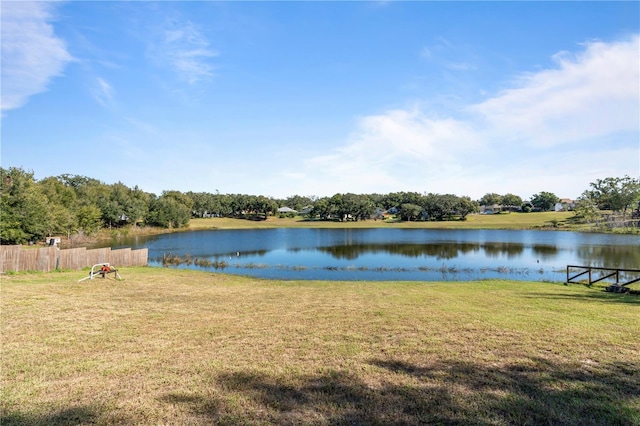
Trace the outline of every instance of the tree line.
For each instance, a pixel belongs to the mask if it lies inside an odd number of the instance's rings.
[[[130,188],[122,183],[106,184],[90,177],[68,174],[36,180],[33,173],[16,167],[0,168],[0,243],[5,244],[20,244],[41,240],[51,235],[93,234],[101,229],[126,226],[151,226],[167,228],[185,227],[193,217],[230,217],[262,219],[279,214],[277,209],[286,206],[311,219],[325,220],[354,221],[382,218],[384,212],[391,212],[401,220],[465,220],[468,214],[478,212],[480,205],[500,205],[518,207],[525,212],[532,209],[546,211],[552,209],[559,198],[552,193],[544,191],[534,195],[528,204],[514,194],[487,193],[479,200],[473,200],[469,197],[446,194],[399,192],[384,194],[367,194],[339,193],[329,197],[309,197],[297,195],[282,199],[258,195],[197,192],[164,191],[159,195],[146,192],[137,187]],[[629,207],[640,198],[640,179],[625,178],[606,178],[591,184],[591,190],[586,190],[578,201],[577,211],[587,217],[599,208],[626,212]]]

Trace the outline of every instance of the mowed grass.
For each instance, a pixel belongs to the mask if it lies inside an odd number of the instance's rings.
[[[546,283],[495,281],[434,283],[274,281],[174,269],[122,268],[123,281],[99,279],[77,283],[87,271],[2,276],[2,425],[111,424],[377,425],[458,424],[489,425],[558,424],[570,425],[640,425],[640,297],[605,293],[601,289]]]
[[[483,215],[477,214],[469,215],[465,221],[419,221],[407,222],[391,220],[374,220],[341,222],[334,221],[307,220],[300,218],[286,218],[270,217],[266,220],[250,220],[230,218],[197,218],[190,221],[189,230],[214,229],[235,229],[292,228],[398,228],[467,229],[526,229],[553,228],[555,224],[562,223],[561,227],[565,227],[565,222],[575,216],[572,212],[535,212],[533,213],[510,213],[490,215]],[[571,229],[575,228],[575,225],[571,225]]]

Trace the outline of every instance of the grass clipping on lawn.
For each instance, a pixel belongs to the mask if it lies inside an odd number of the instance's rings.
[[[474,424],[483,425],[522,424],[640,424],[640,298],[562,284],[497,281],[431,283],[415,282],[330,282],[265,280],[191,271],[153,268],[131,268],[120,271],[125,280],[96,279],[78,283],[84,272],[15,275],[2,277],[2,424],[226,424],[269,425]]]

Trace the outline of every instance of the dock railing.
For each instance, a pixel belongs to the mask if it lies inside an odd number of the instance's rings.
[[[640,281],[640,269],[620,268],[611,268],[587,266],[567,265],[567,284],[576,283],[581,283],[590,286],[598,282],[609,279],[611,286],[607,287],[607,291],[615,291],[619,289],[623,289],[628,290],[627,286]],[[615,283],[611,281],[615,278]],[[615,286],[615,288],[609,288]]]

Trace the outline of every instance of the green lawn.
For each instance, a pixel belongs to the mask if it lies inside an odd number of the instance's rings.
[[[463,424],[486,425],[560,424],[571,425],[640,424],[640,297],[605,293],[599,288],[545,283],[497,281],[431,283],[411,282],[329,282],[264,280],[184,270],[152,268],[124,268],[122,281],[100,279],[78,283],[87,271],[2,276],[2,384],[0,425],[76,424],[371,425]]]
[[[421,228],[456,229],[525,229],[552,228],[556,225],[562,227],[568,226],[566,222],[575,215],[571,212],[538,212],[534,213],[510,213],[490,215],[481,215],[477,214],[468,216],[466,221],[427,221],[409,222],[374,220],[342,222],[332,221],[310,221],[299,218],[286,218],[270,217],[266,220],[257,221],[229,218],[217,218],[191,219],[189,226],[190,230],[206,229],[269,228],[293,228],[298,227],[331,228]]]

